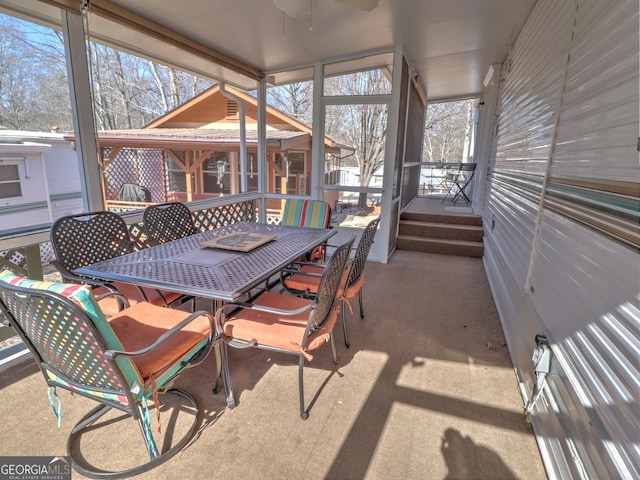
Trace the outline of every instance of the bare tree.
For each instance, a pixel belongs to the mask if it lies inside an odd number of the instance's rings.
[[[433,103],[428,105],[425,124],[424,147],[423,153],[425,162],[460,162],[468,159],[470,152],[473,114],[476,100],[462,100],[464,101]]]
[[[298,82],[269,88],[267,94],[267,103],[271,106],[311,126],[312,120],[313,92],[312,82],[308,81],[306,82]]]
[[[0,125],[13,129],[45,131],[53,125],[68,129],[71,125],[71,113],[61,37],[51,30],[4,15],[0,15]]]
[[[211,81],[204,80],[190,74],[99,45],[92,44],[90,50],[92,54],[91,66],[97,123],[100,129],[123,129],[140,128],[159,116],[170,111],[212,85]]]
[[[384,154],[387,125],[388,109],[386,104],[378,104],[363,103],[359,104],[342,105],[329,109],[325,121],[325,128],[328,133],[344,139],[347,144],[355,148],[354,159],[359,169],[360,186],[368,187],[376,171],[384,165]],[[371,70],[353,74],[349,74],[327,79],[325,87],[328,95],[340,95],[351,96],[387,93],[389,88],[388,80],[381,70]],[[362,208],[366,207],[367,192],[360,192],[357,207]]]

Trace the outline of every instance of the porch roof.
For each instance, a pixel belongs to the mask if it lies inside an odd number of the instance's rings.
[[[114,147],[161,148],[174,148],[178,147],[191,148],[218,148],[222,147],[239,148],[240,140],[240,130],[235,128],[144,128],[142,129],[113,130],[97,132],[100,145]],[[266,129],[266,141],[267,149],[282,150],[296,148],[300,145],[311,142],[311,136],[308,132]],[[325,146],[330,150],[344,149],[353,150],[353,148],[325,137]],[[257,146],[257,130],[247,128],[246,133],[247,145]],[[75,139],[73,132],[65,134],[65,139],[73,143]]]

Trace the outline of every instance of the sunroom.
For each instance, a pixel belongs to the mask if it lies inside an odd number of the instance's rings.
[[[74,141],[82,173],[82,192],[86,212],[105,208],[99,137],[94,122],[86,38],[153,59],[256,96],[257,104],[256,148],[257,188],[246,188],[247,167],[252,168],[241,135],[238,148],[238,194],[189,202],[192,211],[214,209],[235,202],[254,202],[259,221],[266,221],[270,203],[290,196],[311,199],[357,197],[365,205],[376,205],[382,221],[369,260],[379,274],[394,261],[402,217],[419,193],[421,169],[434,167],[422,161],[425,110],[431,103],[477,97],[471,162],[477,164],[468,207],[482,219],[484,239],[483,265],[512,364],[514,377],[536,437],[548,478],[637,478],[640,474],[638,398],[640,342],[639,137],[638,4],[631,2],[524,0],[516,2],[380,1],[199,1],[167,2],[145,1],[1,0],[0,11],[63,31],[74,120]],[[328,121],[359,108],[384,112],[384,136],[377,169],[382,184],[328,182],[327,142],[311,141],[308,188],[284,192],[268,186],[267,98],[270,87],[303,82],[312,84],[312,139],[323,139],[332,131]],[[365,72],[377,72],[387,79],[388,89],[351,95],[330,95],[326,85],[347,75],[365,79]],[[17,232],[0,239],[0,250],[24,249],[36,265],[37,245],[48,241],[48,230]],[[339,239],[361,231],[357,227],[335,225]],[[380,474],[373,462],[357,470],[359,476]],[[140,211],[123,215],[131,225],[141,221]],[[466,292],[452,290],[449,304],[457,304]],[[329,478],[345,471],[328,468],[320,475]],[[358,149],[358,145],[339,139],[338,144]],[[414,262],[427,271],[430,263]],[[336,157],[350,163],[348,154]]]

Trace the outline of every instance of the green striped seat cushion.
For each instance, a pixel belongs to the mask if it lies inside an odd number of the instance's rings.
[[[328,204],[321,200],[291,199],[286,199],[281,221],[281,225],[323,229],[329,227],[330,213],[330,208]]]

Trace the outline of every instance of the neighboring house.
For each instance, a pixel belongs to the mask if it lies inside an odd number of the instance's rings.
[[[23,231],[29,228],[39,228],[50,223],[60,216],[82,212],[83,206],[78,161],[76,153],[62,134],[56,133],[31,132],[0,130],[0,235],[5,235],[13,230]]]
[[[242,192],[240,154],[240,104],[222,94],[218,86],[214,86],[181,106],[154,121],[142,129],[99,132],[98,136],[105,176],[106,203],[111,208],[126,207],[119,195],[123,184],[140,184],[151,192],[151,202],[188,201]],[[312,132],[311,127],[273,108],[267,107],[266,122],[267,165],[266,172],[267,192],[300,195],[310,195]],[[258,190],[257,135],[257,99],[243,92],[227,87],[226,91],[244,104],[247,158],[246,166],[247,178],[246,191]],[[327,162],[333,169],[324,180],[325,184],[337,184],[339,180],[339,159],[342,149],[353,150],[325,136],[324,145]],[[277,208],[277,200],[270,208]],[[327,199],[334,205],[336,199]]]

